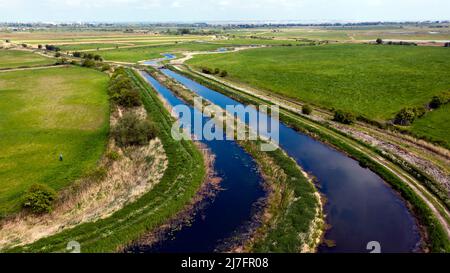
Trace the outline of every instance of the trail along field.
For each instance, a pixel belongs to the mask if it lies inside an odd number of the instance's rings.
[[[22,194],[34,183],[46,184],[55,189],[59,190],[95,167],[97,162],[105,148],[109,127],[108,123],[109,107],[108,98],[106,92],[108,77],[100,72],[82,68],[71,67],[67,68],[54,68],[41,70],[8,72],[0,73],[0,146],[2,150],[0,157],[0,215],[18,211]],[[63,162],[59,161],[59,154],[63,154]]]

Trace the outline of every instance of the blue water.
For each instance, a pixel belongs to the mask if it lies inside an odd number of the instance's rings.
[[[226,239],[231,236],[250,220],[253,214],[253,206],[260,198],[264,197],[265,193],[261,184],[263,180],[252,157],[233,141],[213,141],[200,141],[207,146],[215,156],[214,169],[222,180],[220,184],[223,190],[218,192],[214,199],[199,213],[195,215],[190,225],[184,227],[165,240],[153,246],[136,246],[132,250],[138,252],[212,252]],[[178,98],[169,90],[146,73],[141,73],[145,77],[170,106],[185,105],[183,101]],[[204,123],[210,120],[192,107],[187,106],[191,111],[193,121],[195,116],[199,117]]]
[[[165,57],[159,59],[153,60],[151,60],[143,62],[143,64],[152,66],[156,66],[161,62],[167,60],[175,59],[176,57],[176,56],[172,54],[167,53],[165,54],[161,54]]]
[[[369,241],[378,241],[381,245],[382,252],[410,252],[414,250],[420,240],[420,236],[415,220],[401,199],[381,178],[371,171],[360,166],[358,162],[324,144],[296,131],[281,123],[279,128],[280,138],[280,147],[293,157],[302,168],[313,175],[319,180],[320,190],[326,197],[328,201],[325,208],[328,222],[332,227],[326,234],[326,238],[335,241],[336,247],[330,248],[321,245],[319,252],[367,252],[366,247]],[[226,105],[241,105],[240,103],[220,93],[210,89],[170,70],[163,69],[162,72],[195,92],[200,96],[225,109]],[[253,128],[256,124],[250,124],[247,120],[243,120]]]

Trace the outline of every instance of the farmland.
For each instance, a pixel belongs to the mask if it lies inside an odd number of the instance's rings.
[[[35,66],[53,64],[54,60],[28,52],[16,50],[0,50],[0,69],[13,68],[29,66]]]
[[[105,60],[110,61],[131,62],[135,62],[152,59],[159,58],[161,53],[173,53],[185,51],[205,51],[216,50],[224,45],[211,44],[205,43],[184,43],[182,44],[171,45],[161,46],[152,46],[144,47],[128,48],[109,50],[102,51],[100,54]]]
[[[410,130],[417,135],[426,137],[432,140],[443,142],[447,146],[445,147],[450,147],[450,103],[432,112],[428,113],[423,117],[414,122]]]
[[[56,190],[62,189],[94,167],[104,150],[109,128],[108,123],[109,107],[106,91],[107,76],[97,71],[74,67],[72,68],[53,68],[38,70],[6,72],[0,74],[0,136],[0,144],[2,151],[0,158],[0,213],[4,214],[13,212],[18,210],[22,194],[34,183],[46,184]],[[59,154],[63,154],[63,161],[59,161]]]
[[[404,107],[421,106],[429,102],[432,97],[445,91],[450,88],[450,63],[446,61],[450,56],[450,51],[445,48],[365,45],[354,45],[345,44],[314,47],[277,47],[251,50],[235,53],[216,55],[199,55],[187,63],[197,69],[204,66],[228,71],[229,80],[252,86],[322,107],[340,109],[353,112],[375,120],[389,120]]]

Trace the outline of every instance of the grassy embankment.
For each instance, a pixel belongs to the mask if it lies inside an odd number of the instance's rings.
[[[269,193],[266,206],[261,216],[262,226],[256,230],[252,240],[244,243],[246,251],[263,252],[295,253],[302,251],[314,252],[318,245],[324,227],[322,209],[317,190],[312,183],[304,174],[295,161],[279,149],[271,152],[264,152],[260,150],[261,141],[244,141],[240,140],[236,142],[247,151],[256,161],[264,177],[266,187]],[[193,105],[193,98],[196,97],[195,93],[187,89],[180,87],[180,85],[153,69],[148,69],[149,73],[171,89],[174,93],[188,103]],[[206,101],[204,106],[212,104]]]
[[[161,181],[150,191],[134,202],[126,206],[109,217],[92,223],[86,223],[53,236],[45,238],[27,246],[10,250],[14,252],[64,252],[68,242],[74,240],[80,243],[82,252],[113,252],[117,251],[142,235],[166,222],[173,217],[187,205],[196,193],[204,179],[205,171],[203,157],[201,153],[191,141],[175,141],[171,136],[171,126],[174,121],[159,99],[156,93],[135,73],[129,70],[129,74],[140,89],[143,102],[149,116],[157,127],[157,137],[162,141],[169,163],[168,167]]]
[[[318,47],[277,47],[244,51],[230,54],[210,55],[199,55],[187,62],[197,70],[204,66],[228,71],[228,79],[243,84],[248,85],[293,99],[312,104],[325,109],[338,109],[348,111],[371,120],[382,122],[392,119],[404,107],[420,107],[428,104],[433,96],[441,94],[450,89],[450,63],[445,61],[450,57],[450,51],[446,48],[399,46],[352,45],[330,45]],[[442,133],[441,121],[436,116],[417,123],[412,130],[435,141],[442,141],[449,145],[448,139]],[[444,111],[448,114],[447,107]]]
[[[0,49],[0,70],[14,68],[23,68],[37,66],[51,65],[55,63],[55,60],[38,55],[30,52],[15,50],[6,50]]]
[[[5,72],[0,74],[0,144],[2,151],[0,158],[0,214],[4,215],[16,212],[20,209],[21,198],[24,193],[32,184],[39,183],[48,185],[56,190],[62,189],[95,167],[105,149],[109,128],[109,107],[106,89],[108,78],[105,74],[97,71],[74,67],[68,68],[54,68],[42,70]],[[60,163],[59,154],[63,155],[64,160]]]
[[[450,252],[450,242],[446,232],[433,212],[417,193],[412,190],[409,186],[385,166],[374,160],[380,155],[373,148],[348,137],[333,129],[323,125],[301,117],[283,109],[280,110],[280,118],[283,122],[297,130],[307,134],[328,144],[348,154],[379,175],[394,188],[393,189],[400,193],[404,199],[412,205],[414,212],[422,226],[424,226],[427,231],[429,239],[428,246],[432,252]],[[245,104],[257,105],[261,103],[268,104],[254,97],[245,95],[235,90],[199,76],[185,70],[182,73],[194,80],[217,91],[225,94]],[[422,192],[434,206],[440,209],[440,204],[436,203],[427,193]],[[398,172],[401,172],[400,167],[387,163],[388,167]],[[446,218],[447,223],[450,220]]]

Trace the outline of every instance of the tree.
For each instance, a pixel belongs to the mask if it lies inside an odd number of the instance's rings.
[[[22,47],[27,48],[27,44],[23,43],[22,46]]]
[[[6,39],[5,41],[6,43],[10,43],[11,42],[10,39]]]
[[[94,55],[93,59],[94,57],[94,60],[98,61],[102,61],[103,60],[101,56],[99,55]]]
[[[448,43],[445,43],[444,47],[450,47],[450,42],[446,42]]]
[[[72,56],[73,54],[73,57],[80,58],[82,56],[81,52],[73,52]]]
[[[404,108],[397,114],[394,120],[394,123],[399,125],[406,126],[410,125],[415,119],[416,117],[416,111],[415,113],[414,109],[408,108]]]
[[[40,43],[38,46],[38,49],[42,49],[43,47]]]
[[[345,124],[349,124],[349,125],[354,123],[355,119],[354,115],[351,113],[340,110],[337,110],[334,114],[334,121],[339,122]]]
[[[156,137],[156,133],[157,131],[155,125],[147,119],[142,120],[135,114],[128,112],[122,117],[114,128],[112,132],[117,144],[121,146],[146,145],[152,139]]]
[[[383,44],[383,40],[381,38],[377,38],[376,41],[377,44]]]
[[[57,58],[61,57],[61,53],[57,52],[55,53],[55,57],[57,57]]]
[[[22,207],[30,210],[35,213],[50,213],[53,209],[53,204],[56,199],[57,195],[55,191],[46,185],[40,184],[33,184],[26,193],[23,199]]]
[[[311,114],[313,110],[311,106],[307,104],[303,105],[302,109],[302,113],[306,115],[310,115]]]

